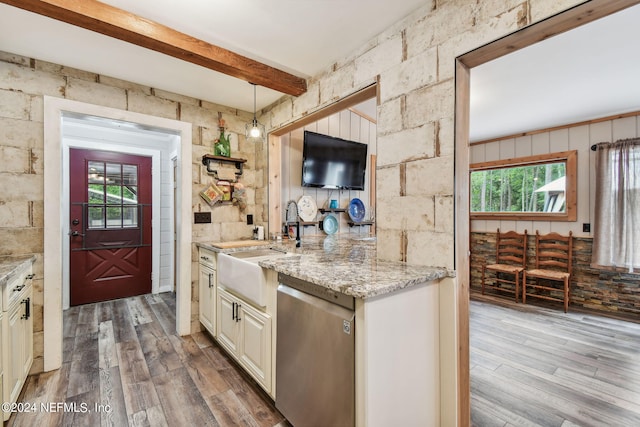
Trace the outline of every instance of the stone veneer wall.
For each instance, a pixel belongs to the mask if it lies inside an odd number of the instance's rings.
[[[413,264],[454,267],[454,138],[455,57],[582,2],[573,0],[547,0],[533,1],[511,0],[474,1],[462,0],[427,0],[425,6],[371,40],[352,54],[335,63],[323,73],[309,80],[307,93],[297,98],[285,97],[270,107],[268,114],[270,128],[279,128],[379,80],[379,99],[377,133],[377,236],[384,245],[378,245],[378,256],[383,259],[404,261]]]
[[[228,240],[252,237],[252,227],[246,225],[245,213],[253,213],[257,225],[267,223],[266,157],[266,144],[260,146],[244,141],[244,124],[253,117],[250,113],[96,74],[9,53],[0,52],[0,243],[0,256],[36,254],[34,290],[34,362],[31,372],[35,373],[43,370],[43,194],[44,181],[43,148],[43,96],[47,95],[193,123],[193,185],[192,208],[194,212],[211,210],[213,224],[193,224],[193,242]],[[200,199],[198,192],[211,180],[201,162],[202,154],[212,153],[213,140],[218,136],[217,121],[220,111],[230,131],[239,135],[232,149],[232,156],[247,159],[242,181],[248,188],[248,208],[244,214],[235,206],[222,206],[211,208]],[[194,244],[192,258],[192,331],[200,330],[198,319],[198,275],[196,250]]]
[[[571,283],[572,295],[571,306],[575,306],[596,311],[626,315],[637,317],[640,312],[640,274],[633,274],[615,271],[596,269],[590,267],[590,263],[593,238],[578,237],[573,240],[573,274]],[[485,259],[488,263],[495,262],[495,255],[496,233],[483,233],[473,232],[471,236],[471,274],[470,284],[472,291],[481,292],[481,269]],[[534,269],[535,257],[535,235],[528,235],[527,266]],[[490,290],[485,293],[502,295],[511,299],[514,295],[509,293]],[[532,298],[534,304],[545,300]],[[562,306],[558,302],[558,309],[563,310]]]

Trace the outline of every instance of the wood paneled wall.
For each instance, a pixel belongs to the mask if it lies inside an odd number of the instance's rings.
[[[471,145],[471,163],[505,159],[570,150],[578,150],[578,179],[577,222],[539,221],[501,221],[471,220],[471,254],[470,283],[472,289],[480,290],[481,266],[485,259],[489,262],[495,257],[495,234],[497,227],[502,231],[515,230],[522,233],[525,229],[530,233],[528,262],[531,266],[535,259],[533,251],[534,236],[536,229],[542,233],[555,232],[566,235],[572,230],[574,237],[574,252],[572,284],[572,305],[599,311],[633,315],[640,314],[640,296],[638,290],[640,279],[638,275],[591,268],[592,232],[583,232],[583,223],[590,223],[592,231],[595,208],[595,152],[589,150],[592,144],[640,136],[640,115],[593,122],[524,136]]]
[[[338,199],[340,208],[347,208],[350,200],[356,197],[362,200],[367,210],[366,219],[374,218],[374,214],[371,210],[370,192],[371,180],[371,155],[376,155],[376,124],[348,110],[344,110],[281,136],[281,166],[282,170],[281,193],[282,221],[285,220],[287,201],[292,200],[297,201],[304,195],[311,195],[315,200],[318,208],[328,207],[330,199]],[[311,131],[331,136],[368,144],[368,156],[364,191],[332,190],[302,187],[302,167],[303,137],[305,129]],[[336,214],[340,224],[339,233],[361,233],[369,232],[371,227],[351,227],[346,223],[349,219],[348,214]],[[322,233],[318,226],[301,227],[301,233],[308,235],[318,234]],[[317,221],[322,220],[323,215],[318,212]]]
[[[640,137],[640,115],[594,122],[577,126],[568,125],[564,128],[556,128],[551,131],[471,145],[470,163],[475,163],[572,150],[578,150],[577,181],[578,179],[577,222],[527,221],[505,221],[475,220],[471,221],[471,232],[495,232],[497,228],[522,232],[526,229],[533,235],[537,229],[542,233],[555,232],[566,234],[571,230],[576,237],[592,237],[592,232],[582,232],[584,223],[589,223],[593,231],[595,192],[595,152],[590,150],[591,145],[601,142],[611,142],[620,139]]]

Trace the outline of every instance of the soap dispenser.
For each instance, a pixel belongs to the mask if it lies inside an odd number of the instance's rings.
[[[256,226],[253,230],[253,239],[256,240],[264,240],[264,227],[262,226]]]

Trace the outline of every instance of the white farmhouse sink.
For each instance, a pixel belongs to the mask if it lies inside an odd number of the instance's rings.
[[[266,249],[267,250],[243,251],[229,254],[221,253],[218,256],[217,270],[218,284],[225,288],[233,291],[261,307],[266,306],[266,280],[263,272],[263,268],[258,265],[260,261],[276,257],[288,256],[287,253]]]

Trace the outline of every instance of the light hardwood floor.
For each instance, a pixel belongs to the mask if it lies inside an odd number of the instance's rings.
[[[471,301],[470,316],[471,393],[472,423],[476,426],[640,426],[640,324],[570,311],[566,315],[560,306],[556,309],[488,299]]]
[[[207,335],[200,333],[184,337],[175,334],[175,294],[165,293],[73,307],[64,313],[64,343],[63,366],[59,370],[29,377],[19,400],[35,405],[35,412],[15,414],[9,419],[8,426],[187,426],[254,426],[258,427],[289,426],[270,400],[225,354]],[[96,411],[96,404],[110,407],[110,411]],[[53,406],[53,410],[43,410],[40,402]],[[65,402],[67,407],[56,405]]]

